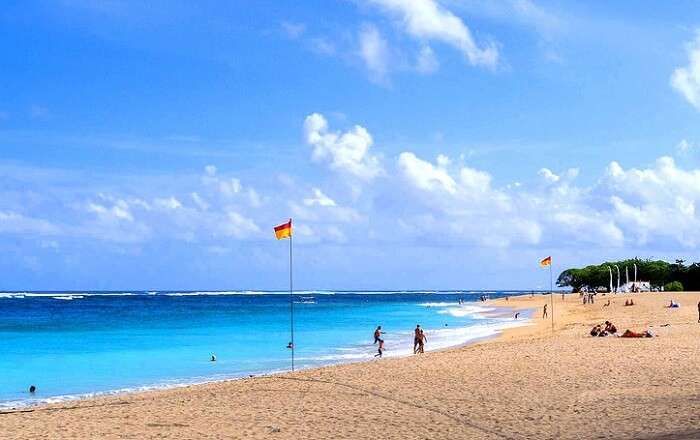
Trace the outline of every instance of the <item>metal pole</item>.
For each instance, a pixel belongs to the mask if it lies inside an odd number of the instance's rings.
[[[289,283],[290,305],[290,322],[291,344],[291,361],[292,371],[296,370],[295,369],[294,359],[295,355],[294,330],[294,312],[293,289],[293,275],[292,239],[292,235],[290,235],[289,240]]]
[[[549,266],[550,278],[550,295],[551,313],[552,327],[552,331],[554,331],[554,311],[553,292],[552,271],[552,265],[551,261]]]

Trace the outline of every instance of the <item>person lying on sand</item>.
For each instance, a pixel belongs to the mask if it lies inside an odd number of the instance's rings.
[[[607,302],[607,303],[603,305],[603,307],[607,307],[611,305],[611,302],[609,298]]]
[[[633,306],[635,305],[633,299],[629,299],[631,300],[626,300],[625,302],[625,306]]]
[[[654,336],[654,335],[651,331],[647,330],[643,332],[640,333],[631,331],[632,330],[627,329],[620,337],[625,338],[650,338]]]
[[[673,300],[671,300],[669,305],[668,308],[678,308],[681,306],[678,303]]]

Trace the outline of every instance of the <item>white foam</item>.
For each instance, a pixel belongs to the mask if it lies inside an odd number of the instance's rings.
[[[70,301],[71,300],[78,299],[82,299],[85,297],[82,295],[58,295],[56,296],[52,296],[53,299]]]
[[[483,307],[473,306],[462,306],[458,307],[451,307],[437,311],[438,314],[446,314],[450,315],[454,317],[472,317],[478,319],[485,318],[482,313],[489,312],[495,310],[494,308]]]

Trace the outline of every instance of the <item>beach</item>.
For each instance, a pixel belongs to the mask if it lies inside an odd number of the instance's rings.
[[[488,301],[489,305],[534,311],[533,325],[507,330],[500,336],[462,347],[413,356],[319,368],[292,373],[205,384],[167,390],[133,393],[22,409],[0,413],[0,439],[52,438],[140,438],[361,439],[579,439],[583,438],[648,439],[700,438],[697,416],[700,412],[700,327],[697,309],[700,293],[649,293],[645,294],[598,296],[594,304],[583,305],[578,295],[554,295],[554,331],[550,319],[541,319],[542,306],[549,303],[549,296],[524,296]],[[588,333],[593,324],[611,320],[619,330],[651,330],[658,336],[640,339],[592,338]],[[682,305],[677,309],[666,308],[672,298]],[[634,297],[635,306],[624,307],[625,298]]]

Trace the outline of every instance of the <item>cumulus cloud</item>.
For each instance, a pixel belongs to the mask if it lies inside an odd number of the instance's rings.
[[[417,187],[421,189],[430,191],[438,189],[450,193],[455,194],[457,186],[455,180],[450,176],[444,167],[439,164],[435,165],[427,161],[420,159],[412,152],[404,152],[399,155],[398,162],[399,169],[408,180]]]
[[[680,67],[675,70],[671,76],[670,82],[672,87],[678,92],[692,105],[700,111],[700,30],[697,29],[695,39],[686,45],[686,49],[688,56],[688,65],[684,67]]]
[[[379,176],[383,171],[378,158],[369,152],[373,142],[371,135],[364,127],[357,125],[347,132],[333,132],[329,130],[328,122],[322,114],[314,113],[306,117],[304,124],[304,132],[307,143],[313,147],[312,159],[317,162],[328,162],[332,169],[345,172],[367,181]]]
[[[538,173],[545,181],[551,183],[555,183],[559,181],[560,177],[552,172],[550,169],[546,168],[541,168]]]
[[[394,17],[399,27],[408,34],[421,41],[433,40],[448,44],[461,52],[472,65],[478,65],[490,67],[495,67],[498,63],[498,51],[494,44],[488,43],[479,45],[475,41],[469,28],[460,18],[434,0],[369,0]]]

